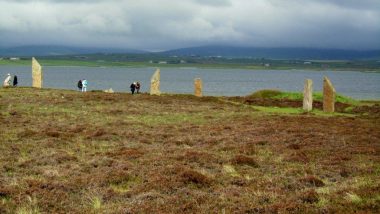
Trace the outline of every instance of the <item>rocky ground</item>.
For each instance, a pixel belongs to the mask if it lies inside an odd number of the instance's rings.
[[[371,213],[380,213],[380,108],[378,104],[351,106],[347,104],[338,104],[338,114],[325,114],[317,110],[311,113],[287,110],[301,107],[302,102],[293,101],[285,102],[261,99],[208,97],[198,98],[188,95],[174,95],[152,96],[141,94],[133,96],[128,94],[107,94],[99,92],[78,93],[74,91],[22,88],[0,88],[0,213],[288,213],[352,213],[356,212]]]

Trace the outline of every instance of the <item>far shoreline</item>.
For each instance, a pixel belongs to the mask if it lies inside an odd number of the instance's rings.
[[[47,60],[41,59],[43,60],[39,60],[44,67],[79,67],[110,68],[114,67],[127,68],[161,68],[192,69],[216,69],[214,70],[223,69],[240,70],[263,71],[306,71],[325,72],[323,71],[352,72],[375,73],[380,73],[380,69],[352,68],[336,68],[324,69],[318,68],[298,67],[300,68],[284,67],[279,66],[277,67],[254,66],[233,64],[229,65],[223,64],[224,65],[212,64],[189,64],[184,66],[183,64],[179,65],[175,64],[154,64],[154,66],[150,63],[146,63],[134,62],[130,63],[128,62],[124,63],[114,62],[106,62],[98,63],[100,62],[82,61],[67,61]],[[12,61],[8,60],[0,60],[0,66],[31,66],[31,61],[29,60]]]

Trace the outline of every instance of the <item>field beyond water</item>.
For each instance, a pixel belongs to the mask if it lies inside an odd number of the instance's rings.
[[[309,61],[301,60],[282,60],[260,59],[234,59],[220,58],[198,57],[187,57],[181,58],[184,63],[182,63],[178,58],[166,57],[158,55],[122,55],[124,54],[116,55],[87,55],[82,58],[76,56],[36,57],[43,66],[76,66],[99,67],[151,67],[174,68],[191,68],[195,67],[199,68],[228,69],[266,70],[294,70],[343,71],[380,72],[380,61],[372,60],[313,60]],[[0,60],[0,66],[5,65],[13,66],[22,65],[30,65],[30,58],[23,58],[20,60],[12,60],[6,59]]]
[[[355,213],[380,213],[380,106],[378,102],[366,103],[344,99],[337,103],[338,113],[328,114],[322,112],[320,102],[315,102],[316,111],[304,113],[299,107],[303,103],[298,99],[287,99],[276,94],[271,97],[254,95],[246,97],[209,97],[199,98],[189,95],[173,95],[151,96],[145,94],[133,95],[120,93],[110,94],[95,92],[82,93],[64,90],[21,88],[1,88],[0,93],[0,213],[266,213]]]

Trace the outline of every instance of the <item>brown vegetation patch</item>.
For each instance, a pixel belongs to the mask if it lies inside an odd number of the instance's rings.
[[[75,133],[80,133],[84,131],[85,130],[85,126],[81,125],[77,125],[73,127],[70,129],[70,132]]]
[[[303,104],[302,100],[281,99],[261,98],[253,98],[249,97],[245,98],[239,97],[233,97],[235,98],[230,98],[228,99],[243,103],[245,104],[259,106],[271,107],[290,108],[302,108]],[[345,112],[346,108],[350,107],[351,105],[344,103],[336,102],[335,105],[335,111],[338,112]],[[313,101],[313,108],[316,109],[322,110],[323,108],[323,103],[320,101]]]
[[[60,136],[60,133],[58,131],[50,130],[44,133],[46,133],[46,136],[57,138],[61,137]]]
[[[294,152],[289,155],[284,159],[287,161],[293,162],[308,163],[310,160],[308,156],[307,156],[305,152],[299,151],[295,152]]]
[[[78,158],[75,156],[68,154],[64,152],[59,152],[61,153],[55,154],[50,156],[50,159],[56,161],[57,164],[61,164],[67,162],[74,162],[78,161]]]
[[[24,130],[19,133],[18,132],[18,137],[21,138],[28,138],[38,135],[38,132],[34,131],[35,130],[26,129]]]
[[[124,111],[120,109],[111,109],[113,110],[109,110],[108,113],[112,115],[120,115],[124,113]]]
[[[323,181],[320,179],[312,175],[309,175],[305,177],[300,179],[301,182],[309,186],[314,187],[323,187],[325,185]]]
[[[191,183],[195,184],[200,187],[207,186],[208,186],[211,184],[212,180],[205,175],[204,175],[201,173],[194,170],[189,169],[185,169],[181,174],[182,181],[187,184]]]
[[[17,111],[13,110],[8,112],[10,113],[9,114],[12,116],[17,116],[19,113]]]
[[[303,203],[308,203],[312,204],[313,203],[317,203],[319,201],[319,197],[317,192],[316,191],[312,189],[313,190],[309,190],[303,193],[300,197],[300,199],[301,199]]]
[[[254,158],[248,156],[242,155],[236,155],[232,160],[231,158],[231,162],[232,164],[241,165],[247,165],[253,167],[259,167],[259,165]]]
[[[93,137],[100,137],[106,134],[106,131],[102,129],[98,129],[90,133],[89,134],[88,138],[89,136],[90,138]]]
[[[354,113],[365,114],[369,114],[375,116],[380,116],[380,104],[376,104],[369,106],[370,105],[359,106],[355,107],[352,111]]]
[[[245,179],[240,178],[236,178],[232,180],[231,183],[233,185],[240,186],[244,186],[248,185],[249,182]]]
[[[264,106],[283,107],[292,107],[296,108],[302,106],[302,103],[299,101],[285,99],[279,100],[270,99],[260,98],[248,98],[244,100],[243,103],[250,105]]]
[[[41,182],[29,180],[28,182],[29,188],[24,194],[30,195],[36,197],[38,204],[39,210],[47,210],[52,213],[65,213],[64,211],[65,209],[67,213],[67,209],[71,206],[71,196],[78,193],[81,189],[76,189],[69,185],[59,182]],[[76,208],[71,207],[71,209],[75,210]]]
[[[213,155],[208,153],[203,152],[191,151],[186,151],[184,155],[178,157],[177,159],[182,161],[189,162],[195,162],[205,165],[212,163],[220,163],[221,161]]]
[[[352,105],[346,103],[336,102],[335,105],[335,111],[338,112],[346,112],[346,109]],[[323,102],[319,101],[313,101],[313,108],[316,109],[323,110]],[[302,108],[302,101],[300,101],[301,105]]]
[[[289,199],[283,199],[286,201],[282,202],[278,202],[268,207],[268,213],[304,213],[306,212],[302,212],[302,208],[295,200]]]
[[[352,171],[346,168],[342,168],[344,169],[341,169],[339,173],[341,177],[345,178],[349,177],[352,172],[350,172]]]
[[[248,143],[244,144],[242,147],[241,146],[239,150],[242,154],[249,155],[254,155],[256,152],[256,144],[254,143]]]
[[[230,98],[204,99],[186,95],[172,96],[168,95],[156,96],[142,95],[132,96],[128,94],[81,93],[61,90],[9,89],[4,93],[0,87],[0,106],[4,111],[0,111],[0,213],[17,213],[19,208],[30,206],[32,200],[41,213],[189,213],[311,213],[319,212],[338,213],[356,212],[378,213],[379,207],[378,193],[379,189],[377,164],[380,160],[380,119],[363,108],[353,117],[332,114],[327,117],[316,114],[268,114],[264,112],[256,112],[244,105],[216,101]],[[316,187],[323,186],[326,179],[333,188],[327,193],[323,193],[323,202],[316,192]],[[54,111],[42,111],[41,106],[54,106]],[[153,121],[147,120],[138,123],[140,114]],[[10,110],[17,111],[16,117],[9,114]],[[260,168],[248,167],[259,163]],[[8,103],[12,103],[12,109],[8,108]]]
[[[0,199],[5,198],[7,198],[11,196],[12,192],[14,192],[11,188],[7,187],[1,187],[0,185]]]
[[[141,150],[136,148],[123,148],[116,150],[112,152],[107,152],[106,155],[110,157],[119,157],[117,158],[123,157],[129,159],[136,159],[142,157],[144,155],[144,151]]]
[[[124,183],[128,181],[132,178],[132,176],[128,171],[120,170],[115,170],[117,171],[112,170],[108,172],[106,176],[106,181],[110,184],[119,184]]]
[[[47,166],[52,165],[61,164],[69,162],[74,162],[78,161],[78,158],[75,156],[68,154],[64,152],[60,152],[52,154],[48,155],[44,155],[36,156],[33,158],[24,162],[19,164],[19,167],[24,167],[24,168],[36,166]]]
[[[287,146],[287,148],[295,150],[300,150],[301,148],[302,147],[298,144],[289,144],[291,145]]]

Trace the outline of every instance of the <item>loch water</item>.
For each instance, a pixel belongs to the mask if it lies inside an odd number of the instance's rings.
[[[194,89],[193,82],[195,78],[201,78],[203,82],[203,94],[206,96],[244,96],[258,90],[267,89],[275,89],[285,91],[302,92],[305,78],[313,79],[314,91],[322,91],[323,81],[323,77],[326,76],[331,80],[338,93],[357,99],[380,99],[380,73],[370,72],[344,71],[315,71],[293,70],[254,70],[232,69],[210,69],[188,68],[161,68],[161,92],[168,93],[193,94]],[[117,92],[129,92],[129,87],[132,82],[137,81],[141,83],[141,92],[149,92],[150,79],[156,69],[152,67],[139,68],[121,67],[81,67],[59,66],[43,66],[44,78],[44,88],[68,89],[77,90],[77,83],[79,79],[87,79],[89,84],[88,90],[103,90],[111,88]],[[20,86],[32,86],[31,66],[0,66],[0,76],[3,81],[8,73],[18,76]]]

